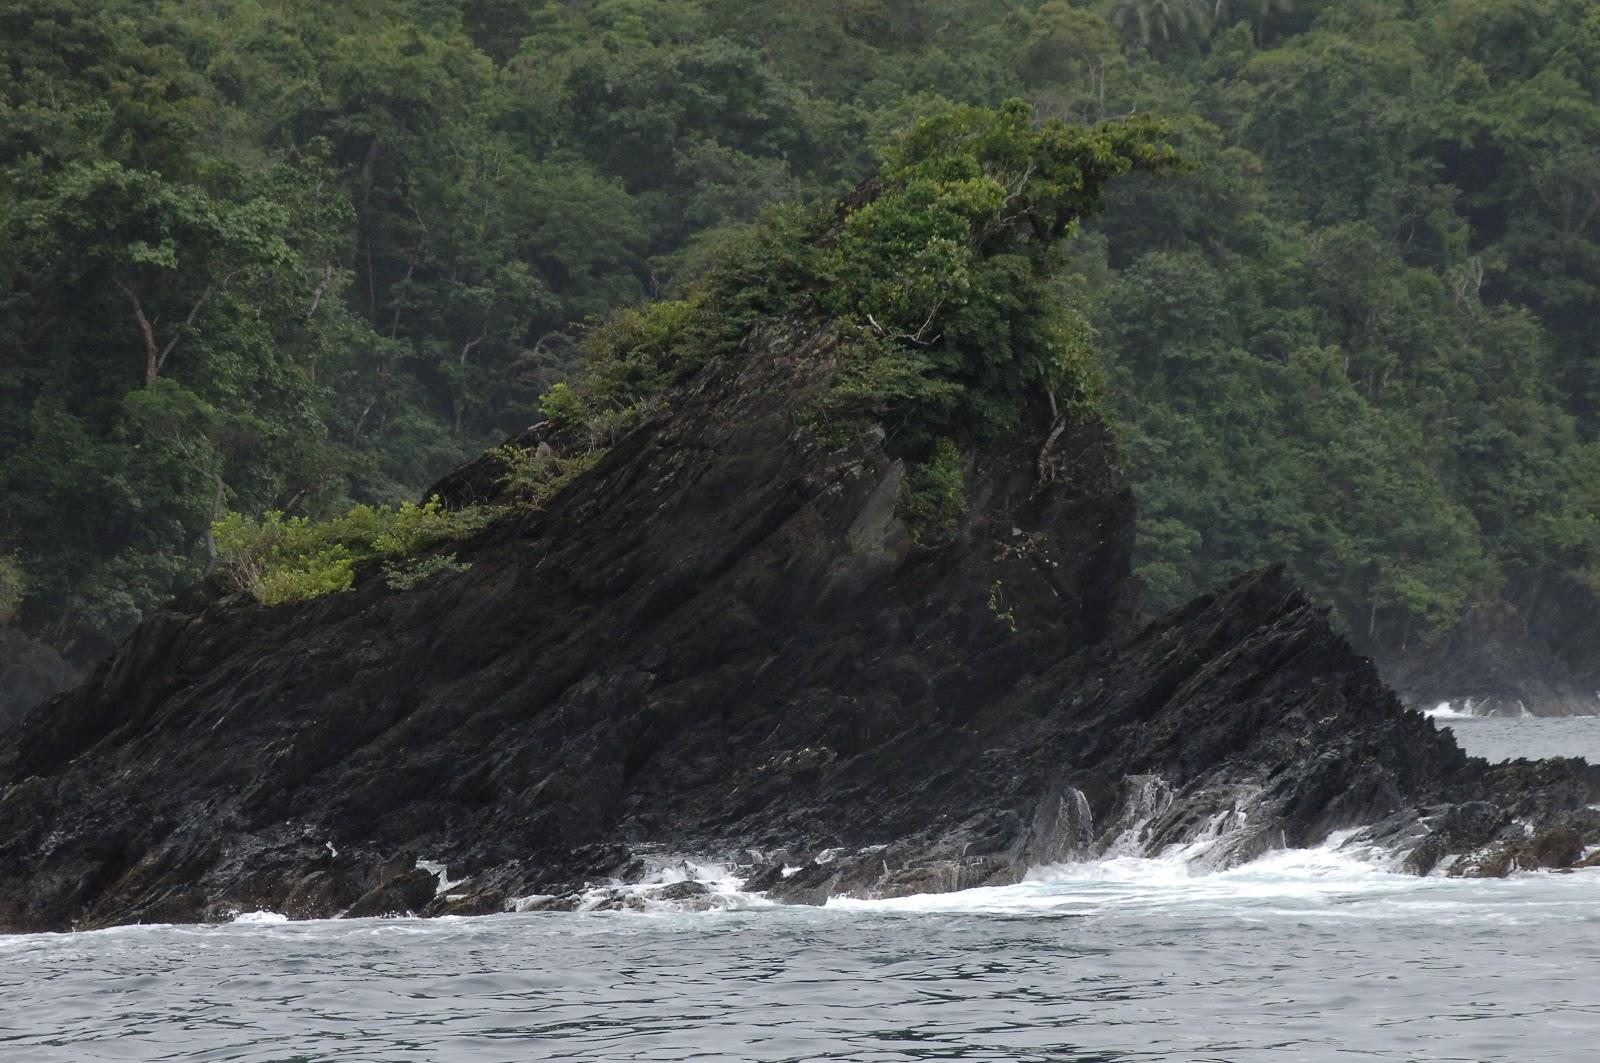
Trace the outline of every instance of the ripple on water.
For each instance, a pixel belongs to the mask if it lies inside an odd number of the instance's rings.
[[[1125,865],[1114,882],[1057,868],[1048,879],[998,891],[869,905],[688,914],[517,915],[448,922],[397,921],[170,928],[4,939],[2,1059],[11,1060],[497,1060],[929,1060],[1589,1059],[1600,1016],[1585,973],[1600,956],[1594,911],[1600,875],[1530,876],[1498,883],[1420,880],[1367,871],[1383,888],[1329,890],[1309,872],[1296,880],[1284,859],[1183,883],[1153,864],[1144,883]],[[1055,917],[1064,903],[1083,913],[1069,920]]]
[[[1591,976],[1600,955],[1600,871],[1482,881],[1412,878],[1375,869],[1345,851],[1280,852],[1224,873],[1193,877],[1174,861],[1126,860],[1045,869],[1018,886],[881,902],[686,913],[525,914],[462,920],[383,920],[282,924],[257,919],[210,927],[137,927],[83,934],[0,938],[0,1060],[10,1063],[129,1060],[382,1063],[500,1063],[513,1060],[894,1061],[932,1060],[1067,1061],[1495,1060],[1588,1063],[1600,1038],[1600,1001]],[[1512,756],[1574,751],[1592,731],[1600,754],[1600,722],[1453,721],[1465,745],[1505,740]]]
[[[1458,716],[1436,721],[1450,728],[1461,746],[1467,753],[1493,761],[1523,757],[1531,759],[1554,756],[1582,757],[1593,763],[1600,763],[1600,716],[1531,718],[1471,717]]]

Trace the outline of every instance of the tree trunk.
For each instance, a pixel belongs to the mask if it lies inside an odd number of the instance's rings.
[[[182,323],[164,346],[158,345],[153,322],[145,313],[137,285],[129,281],[118,282],[119,286],[130,302],[142,335],[146,350],[146,367],[144,383],[147,387],[157,379],[187,328],[191,327],[201,311],[219,289],[226,286],[236,273],[230,273],[219,282],[208,285],[197,298]]]
[[[204,532],[204,542],[207,558],[206,568],[208,572],[216,566],[218,554],[214,531],[215,524],[221,518],[225,502],[226,486],[222,476],[214,472],[209,474],[214,486],[210,516]]]
[[[147,387],[158,378],[161,366],[160,351],[155,337],[153,324],[145,314],[137,287],[131,282],[120,282],[119,286],[131,304],[146,350],[146,364],[144,382]]]

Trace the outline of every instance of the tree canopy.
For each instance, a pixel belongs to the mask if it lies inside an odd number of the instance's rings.
[[[863,324],[860,402],[898,392],[906,443],[936,470],[952,433],[1001,430],[1017,389],[1101,378],[1102,404],[1118,422],[1142,502],[1139,562],[1155,605],[1171,604],[1236,569],[1282,556],[1372,649],[1437,635],[1517,569],[1547,570],[1600,587],[1600,354],[1590,323],[1600,302],[1600,13],[1584,0],[878,0],[778,5],[741,0],[357,0],[332,6],[292,0],[0,0],[0,553],[13,620],[83,659],[101,650],[216,556],[211,525],[227,511],[313,518],[413,500],[434,476],[570,401],[582,361],[610,350],[616,386],[644,388],[707,300],[793,297],[764,270],[774,227],[816,225],[825,205],[879,171],[890,192],[850,217],[832,249],[793,264],[827,312]],[[1148,114],[1164,116],[1188,173],[1103,184],[1094,166],[1138,167],[1134,138]],[[1013,201],[1024,213],[1003,231],[970,239],[974,223]],[[1083,186],[1015,165],[1027,157],[1067,159]],[[878,272],[889,245],[915,247],[910,272]]]

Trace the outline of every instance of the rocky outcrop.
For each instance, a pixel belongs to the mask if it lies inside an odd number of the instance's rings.
[[[1409,704],[1427,708],[1448,701],[1455,709],[1481,715],[1522,716],[1600,715],[1600,596],[1558,572],[1514,571],[1496,603],[1469,608],[1459,625],[1438,643],[1385,654],[1379,657],[1384,675]]]
[[[29,708],[76,683],[80,678],[76,670],[53,649],[13,628],[0,627],[0,732],[8,727]]]
[[[400,911],[498,912],[514,901],[559,908],[592,884],[645,877],[667,855],[698,854],[739,864],[747,887],[807,903],[841,892],[888,895],[1016,881],[1030,865],[1191,843],[1217,866],[1366,823],[1395,851],[1427,851],[1433,865],[1525,834],[1524,823],[1568,829],[1589,844],[1590,775],[1582,762],[1550,762],[1515,778],[1462,755],[1449,736],[1402,706],[1279,568],[1253,573],[1142,628],[1134,624],[1133,498],[1108,429],[1032,410],[1007,440],[965,454],[968,514],[951,542],[919,545],[896,513],[903,470],[874,430],[834,446],[797,416],[835,371],[835,335],[828,326],[790,323],[759,329],[736,356],[710,364],[538,511],[518,511],[454,550],[466,567],[402,592],[367,572],[348,593],[270,608],[201,584],[139,628],[85,684],[33,713],[0,743],[0,930],[31,930],[222,918],[232,911],[270,908],[295,917]],[[495,497],[495,470],[480,462],[440,486],[450,499]],[[452,887],[429,901],[418,859],[446,864]]]

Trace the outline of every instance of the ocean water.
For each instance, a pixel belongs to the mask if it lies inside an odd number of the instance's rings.
[[[735,896],[724,910],[501,915],[475,919],[284,922],[266,914],[209,927],[137,927],[83,934],[0,937],[0,1061],[442,1061],[807,1060],[1178,1061],[1334,1060],[1589,1061],[1600,1056],[1600,871],[1522,875],[1501,881],[1424,880],[1391,872],[1360,853],[1332,848],[1274,853],[1230,872],[1194,876],[1179,859],[1126,859],[1041,869],[1021,885],[938,896],[789,909]],[[1524,730],[1482,732],[1484,721],[1450,722],[1471,748],[1482,741],[1524,756],[1569,751],[1597,734],[1583,721],[1498,721]]]
[[[1477,717],[1452,713],[1442,714],[1435,710],[1433,717],[1438,724],[1450,727],[1462,748],[1470,754],[1495,761],[1525,756],[1530,757],[1559,755],[1586,758],[1592,763],[1600,763],[1600,716],[1525,718]]]

